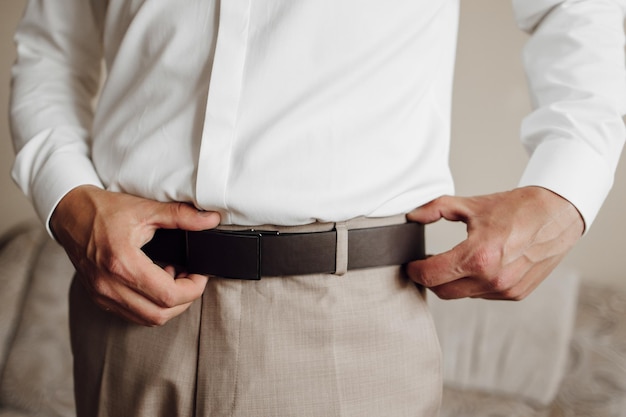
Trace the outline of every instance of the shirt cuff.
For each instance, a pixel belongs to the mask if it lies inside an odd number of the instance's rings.
[[[54,238],[49,223],[51,217],[60,200],[71,190],[82,185],[92,185],[104,188],[89,156],[88,145],[84,142],[66,140],[63,146],[52,146],[51,136],[58,135],[68,138],[73,136],[68,129],[58,129],[39,134],[32,140],[17,154],[12,172],[13,179],[31,200],[37,214],[44,224],[50,236]],[[37,152],[38,143],[45,143],[45,152]]]
[[[606,159],[590,151],[589,147],[578,142],[566,139],[553,139],[541,143],[534,151],[519,182],[519,186],[538,186],[548,189],[564,198],[576,207],[583,219],[586,233],[596,217],[613,184],[614,176],[613,171],[607,163]]]

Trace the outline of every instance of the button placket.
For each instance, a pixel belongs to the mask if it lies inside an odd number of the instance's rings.
[[[220,4],[219,26],[215,54],[207,100],[198,165],[196,184],[196,199],[202,208],[227,207],[227,188],[232,158],[233,143],[236,139],[237,117],[240,102],[248,43],[248,32],[250,17],[250,0],[229,0]],[[226,223],[229,219],[223,219]]]

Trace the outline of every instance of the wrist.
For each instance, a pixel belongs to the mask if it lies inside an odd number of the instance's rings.
[[[568,224],[572,227],[579,229],[581,237],[585,231],[585,222],[583,216],[574,204],[564,197],[557,193],[547,188],[539,186],[527,186],[520,188],[530,191],[544,205],[544,209],[549,212],[552,217],[557,221]]]
[[[100,188],[93,185],[81,185],[74,188],[64,195],[53,210],[48,223],[49,228],[54,238],[59,241],[59,234],[70,225],[78,221],[78,213],[85,211],[91,200],[91,194],[104,191]]]

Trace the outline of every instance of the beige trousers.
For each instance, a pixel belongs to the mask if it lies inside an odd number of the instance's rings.
[[[211,278],[203,296],[183,314],[161,327],[149,328],[130,324],[99,309],[91,302],[82,286],[75,279],[70,292],[70,316],[78,417],[97,416],[124,417],[224,416],[237,417],[429,417],[437,415],[441,396],[441,368],[439,346],[423,293],[406,278],[400,267],[383,267],[349,272],[344,275],[315,275],[267,278],[257,282]]]

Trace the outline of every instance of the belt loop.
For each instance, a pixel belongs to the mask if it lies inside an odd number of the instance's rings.
[[[336,246],[335,275],[342,276],[347,272],[348,268],[348,232],[346,222],[340,222],[335,224],[336,236]]]

